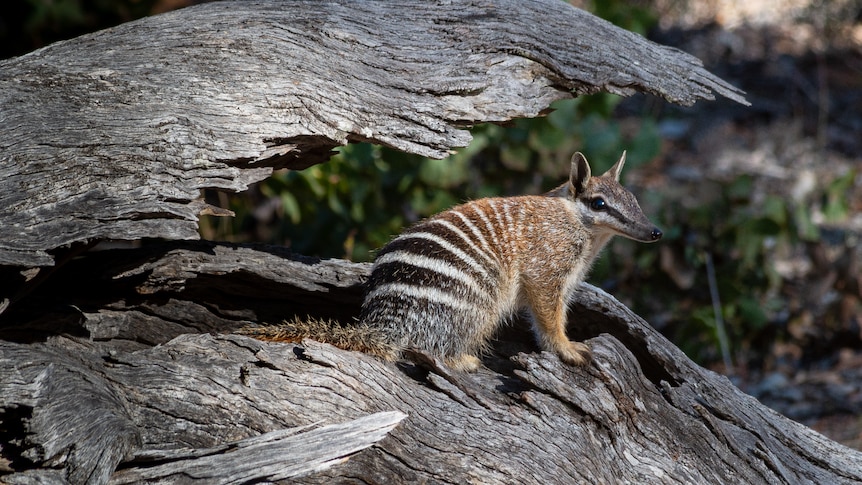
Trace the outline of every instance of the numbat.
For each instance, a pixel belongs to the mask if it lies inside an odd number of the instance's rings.
[[[660,240],[662,232],[647,219],[632,193],[618,183],[625,160],[625,151],[619,161],[602,176],[594,177],[586,158],[579,152],[572,157],[570,180],[544,195],[478,199],[456,207],[419,222],[402,233],[379,251],[368,284],[358,323],[346,326],[333,321],[297,320],[277,325],[244,328],[243,333],[266,340],[295,341],[308,337],[347,349],[365,351],[393,361],[406,348],[417,348],[443,359],[451,368],[472,371],[480,366],[479,357],[498,328],[517,311],[527,308],[540,348],[556,353],[565,362],[576,365],[589,363],[591,352],[584,343],[570,341],[566,336],[567,306],[577,285],[583,281],[602,248],[615,234],[646,243]]]

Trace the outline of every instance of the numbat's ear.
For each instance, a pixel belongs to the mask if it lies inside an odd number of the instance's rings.
[[[582,193],[586,190],[587,184],[591,176],[591,170],[589,164],[583,154],[577,151],[572,157],[571,162],[570,183],[572,187],[572,193],[576,196]]]
[[[620,175],[623,167],[625,163],[626,155],[626,151],[623,151],[622,155],[618,162],[607,171],[603,176],[612,176],[616,181],[620,181]]]

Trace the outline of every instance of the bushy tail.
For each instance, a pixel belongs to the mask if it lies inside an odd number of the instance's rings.
[[[401,354],[402,346],[395,342],[391,336],[381,329],[363,323],[355,322],[346,325],[334,320],[322,320],[309,317],[305,319],[297,318],[277,324],[250,325],[238,330],[237,333],[266,341],[288,342],[297,343],[306,338],[333,345],[342,349],[362,352],[377,356],[390,361],[396,360]]]

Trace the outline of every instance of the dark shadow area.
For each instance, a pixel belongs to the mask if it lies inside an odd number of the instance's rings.
[[[284,248],[260,245],[243,246],[205,242],[147,243],[140,248],[93,251],[77,257],[51,273],[50,277],[0,316],[0,331],[3,339],[20,342],[42,341],[51,335],[65,334],[98,339],[113,338],[127,339],[151,345],[162,343],[184,333],[231,332],[252,322],[277,322],[295,317],[310,317],[348,322],[358,315],[363,290],[359,277],[354,284],[340,285],[326,283],[326,278],[333,278],[337,264],[315,273],[314,266],[331,264],[316,258],[294,255]],[[270,254],[278,259],[260,262],[238,261],[215,251],[245,250],[236,257],[251,256],[265,258]],[[294,284],[286,282],[290,271],[297,273]]]

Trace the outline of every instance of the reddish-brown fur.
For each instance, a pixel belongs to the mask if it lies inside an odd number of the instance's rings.
[[[367,349],[389,359],[410,346],[443,358],[451,367],[472,371],[480,365],[478,357],[501,324],[521,308],[529,311],[540,347],[556,353],[563,361],[580,366],[589,361],[590,351],[584,343],[570,341],[566,334],[566,309],[574,289],[585,277],[602,248],[615,234],[646,242],[658,240],[662,233],[645,217],[633,195],[617,182],[625,156],[606,174],[592,178],[587,160],[579,153],[573,157],[570,180],[544,195],[481,199],[463,204],[412,226],[380,250],[374,266],[356,333],[350,334],[345,345],[343,333],[327,339],[327,322],[310,322],[307,329],[298,321],[287,334],[305,333],[354,349]],[[386,345],[377,345],[382,335]]]

